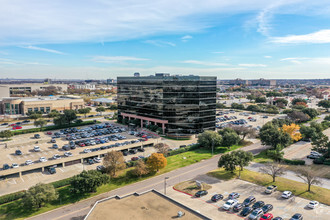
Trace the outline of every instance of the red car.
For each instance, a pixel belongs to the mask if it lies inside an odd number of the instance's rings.
[[[139,158],[137,157],[132,157],[131,160],[134,161],[139,160]]]
[[[49,131],[45,134],[49,135],[52,135],[52,132]]]
[[[79,145],[80,147],[84,147],[87,146],[83,143],[80,143]]]
[[[22,129],[22,127],[20,126],[13,126],[12,130],[13,128],[13,130]]]
[[[272,220],[273,219],[273,215],[271,213],[267,213],[263,215],[260,219],[261,220]]]
[[[11,127],[16,126],[15,122],[14,124],[10,124],[10,126],[13,126]]]
[[[248,119],[252,119],[252,117],[248,117]]]

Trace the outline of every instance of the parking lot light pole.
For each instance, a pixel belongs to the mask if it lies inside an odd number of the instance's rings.
[[[169,177],[165,177],[164,180],[164,193],[166,196],[166,187],[167,183],[166,185],[166,180],[170,178]]]

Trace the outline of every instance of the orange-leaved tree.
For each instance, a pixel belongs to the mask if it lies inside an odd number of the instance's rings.
[[[300,126],[294,123],[293,123],[289,125],[284,124],[282,127],[282,131],[289,134],[294,141],[298,141],[303,138],[302,137],[302,136],[299,130],[300,128]]]
[[[164,156],[163,154],[159,153],[153,153],[147,160],[147,164],[149,168],[153,171],[159,171],[159,169],[164,168],[167,164],[167,160]]]

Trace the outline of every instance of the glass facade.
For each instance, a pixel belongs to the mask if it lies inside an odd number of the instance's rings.
[[[204,130],[215,130],[216,110],[216,77],[184,76],[180,76],[158,75],[159,76],[139,77],[117,77],[118,95],[118,108],[119,116],[121,112],[131,114],[164,120],[168,120],[166,127],[166,133],[172,135],[180,136],[181,135],[188,135],[200,133]]]

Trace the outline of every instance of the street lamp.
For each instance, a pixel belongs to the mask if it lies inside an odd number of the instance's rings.
[[[165,177],[164,180],[164,193],[166,196],[166,180],[170,178],[169,177]]]

